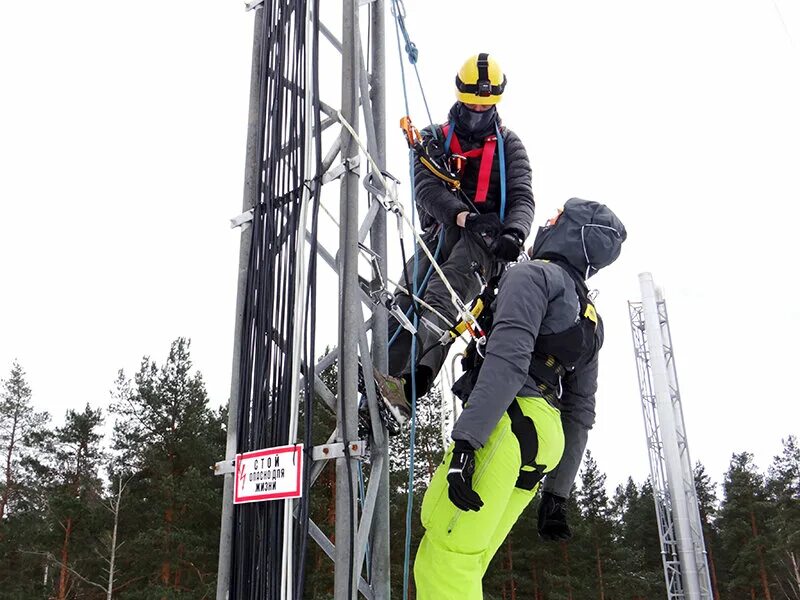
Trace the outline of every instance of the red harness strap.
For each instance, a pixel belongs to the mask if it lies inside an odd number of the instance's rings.
[[[497,139],[496,135],[487,136],[484,140],[482,147],[463,152],[457,137],[454,132],[451,138],[451,145],[454,152],[467,158],[473,158],[480,155],[481,159],[478,176],[477,187],[474,200],[475,203],[482,203],[486,201],[490,179],[492,165],[497,144]],[[449,123],[442,124],[442,132],[445,137],[448,135]]]

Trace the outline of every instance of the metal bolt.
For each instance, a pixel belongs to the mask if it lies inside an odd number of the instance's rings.
[[[322,452],[323,454],[327,455],[329,452],[329,448],[327,447],[323,447]]]

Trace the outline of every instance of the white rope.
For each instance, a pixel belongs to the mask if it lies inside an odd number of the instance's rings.
[[[407,295],[441,319],[447,326],[452,328],[454,325],[450,320],[439,311],[419,297],[409,292],[405,287],[400,284],[395,282],[388,278],[385,280],[390,284],[394,285],[399,290]]]
[[[398,201],[396,187],[389,185],[380,168],[369,153],[356,132],[338,110],[337,117],[341,124],[351,135],[367,158],[374,172],[377,176],[393,202],[397,212],[410,228],[418,244],[426,254],[432,266],[450,293],[450,300],[463,320],[470,322],[479,328],[477,321],[460,299],[422,238],[416,230],[414,225],[405,214],[402,204]]]

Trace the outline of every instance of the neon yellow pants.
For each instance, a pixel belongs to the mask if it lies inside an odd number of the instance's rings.
[[[520,448],[508,415],[504,414],[484,446],[476,452],[476,469],[472,486],[485,503],[480,511],[460,511],[449,501],[447,477],[453,446],[449,448],[442,463],[437,469],[423,499],[421,517],[425,532],[414,561],[414,573],[418,600],[479,600],[483,598],[482,578],[492,558],[525,508],[535,496],[539,484],[531,491],[515,487],[521,466]],[[539,445],[536,460],[548,472],[557,466],[564,449],[564,440],[559,411],[539,397],[518,397],[517,400],[524,415],[532,419],[536,427]]]

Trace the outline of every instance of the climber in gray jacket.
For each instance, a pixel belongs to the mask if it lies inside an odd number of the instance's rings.
[[[510,266],[499,282],[499,292],[492,308],[492,323],[483,358],[476,361],[454,387],[454,392],[467,402],[451,433],[454,442],[433,478],[422,504],[422,521],[426,531],[414,564],[419,598],[480,598],[480,579],[495,552],[533,496],[546,475],[545,498],[566,497],[578,468],[594,418],[598,354],[603,341],[602,323],[589,296],[585,280],[617,258],[627,234],[622,223],[604,204],[571,198],[561,213],[538,232],[529,260]],[[538,526],[543,537],[566,537],[564,516],[545,511]],[[448,578],[436,577],[446,567]]]

